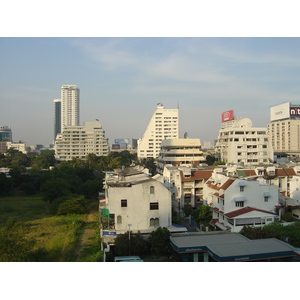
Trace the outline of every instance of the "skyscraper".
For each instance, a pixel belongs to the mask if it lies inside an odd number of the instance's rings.
[[[78,89],[76,85],[63,85],[61,88],[61,133],[65,126],[79,126],[79,87]]]
[[[54,102],[54,141],[56,138],[57,134],[61,133],[61,100],[59,99],[55,99]]]
[[[179,124],[178,109],[164,109],[163,105],[159,103],[156,110],[153,115],[144,134],[142,138],[138,140],[138,158],[156,158],[158,157],[162,140],[169,139],[178,139],[179,133]]]

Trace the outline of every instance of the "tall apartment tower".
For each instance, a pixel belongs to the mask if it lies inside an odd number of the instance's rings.
[[[245,118],[235,120],[233,117],[233,111],[230,111],[230,117],[225,119],[225,113],[222,114],[222,124],[216,144],[215,149],[221,160],[227,163],[229,163],[247,166],[265,164],[272,162],[274,158],[274,154],[269,135],[268,136],[267,128],[262,127],[256,128],[252,127],[252,120]]]
[[[79,126],[79,88],[75,85],[63,85],[61,88],[61,133],[65,126]]]
[[[289,102],[286,102],[281,104],[270,107],[270,121],[271,121],[268,125],[268,130],[270,135],[273,148],[275,153],[282,152],[289,154],[289,155],[300,156],[300,105],[294,105]]]
[[[56,138],[57,134],[61,133],[62,132],[61,123],[61,100],[59,99],[55,99],[54,102],[54,141]]]
[[[138,151],[137,151],[139,159],[146,158],[157,158],[159,154],[162,140],[169,139],[178,139],[179,133],[179,109],[165,109],[163,105],[159,103],[155,112],[154,113],[142,138],[138,140]]]

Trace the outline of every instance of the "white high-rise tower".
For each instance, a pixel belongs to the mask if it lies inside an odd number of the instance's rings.
[[[62,133],[64,127],[67,126],[79,126],[79,88],[75,85],[63,85],[61,88],[61,131]]]
[[[179,133],[179,116],[178,109],[164,109],[163,105],[159,103],[155,112],[154,113],[142,138],[138,140],[138,158],[157,158],[159,154],[162,140],[169,139],[178,139]]]

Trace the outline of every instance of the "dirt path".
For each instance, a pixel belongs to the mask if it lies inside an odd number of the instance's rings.
[[[79,261],[81,257],[81,254],[84,248],[89,246],[93,242],[91,239],[91,238],[95,233],[96,230],[94,229],[89,228],[89,224],[99,221],[97,219],[97,211],[93,210],[90,210],[85,219],[83,234],[82,235],[79,244],[76,249],[76,253],[77,261]]]

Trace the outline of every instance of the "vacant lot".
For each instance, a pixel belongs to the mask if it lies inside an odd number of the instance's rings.
[[[0,261],[23,261],[29,258],[33,261],[65,262],[69,261],[98,261],[101,255],[100,250],[100,243],[98,227],[97,208],[97,200],[90,201],[90,213],[82,215],[54,216],[50,214],[50,208],[48,203],[42,200],[40,196],[13,196],[0,198],[0,213],[1,217],[0,222],[1,238],[8,245],[2,245],[0,249]],[[21,254],[23,250],[23,257]]]

